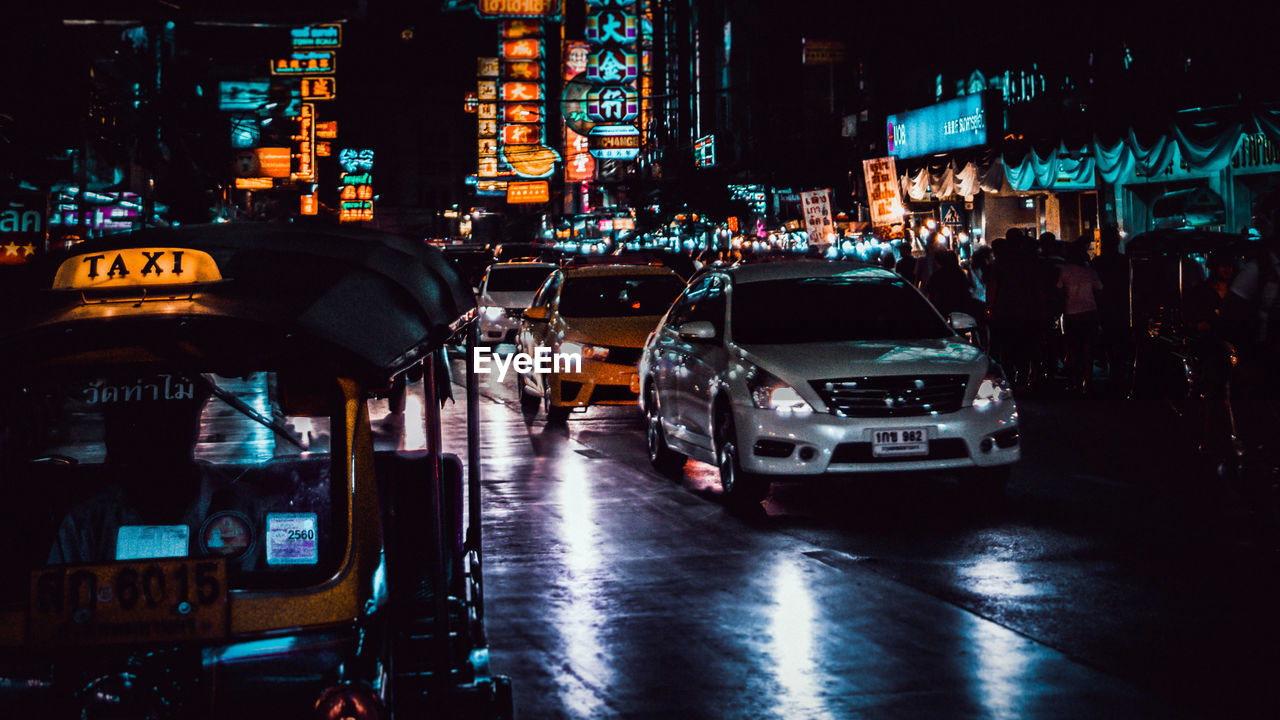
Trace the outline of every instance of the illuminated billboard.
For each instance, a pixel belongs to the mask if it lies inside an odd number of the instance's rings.
[[[642,137],[635,124],[641,113],[640,95],[636,87],[640,72],[640,20],[632,3],[618,0],[589,0],[584,33],[589,46],[583,75],[591,87],[583,94],[581,102],[583,113],[595,126],[589,129],[574,127],[577,132],[587,132],[589,153],[597,159],[632,160],[638,156]],[[566,98],[570,94],[566,87]]]
[[[476,0],[476,10],[481,18],[537,18],[550,21],[559,20],[561,0]]]
[[[1001,129],[998,114],[990,112],[982,94],[964,96],[923,108],[887,116],[886,126],[889,155],[906,158],[983,145],[989,142],[988,116],[996,120],[995,136],[999,136]]]
[[[328,77],[305,77],[300,80],[301,96],[303,100],[313,101],[324,100],[333,100],[336,96],[336,79]]]
[[[331,74],[336,71],[336,52],[330,51],[301,50],[292,52],[289,58],[278,58],[272,61],[271,68],[271,73],[277,75],[302,75]]]
[[[320,25],[300,28],[291,28],[290,33],[291,45],[295,48],[337,48],[341,46],[341,25]]]
[[[550,201],[549,184],[546,180],[538,181],[512,182],[508,183],[506,195],[507,202],[512,204],[527,203],[545,203]]]

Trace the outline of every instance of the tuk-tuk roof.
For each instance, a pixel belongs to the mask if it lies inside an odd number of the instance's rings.
[[[335,366],[354,375],[385,379],[441,346],[453,333],[451,325],[475,306],[474,298],[439,252],[423,243],[376,231],[319,226],[258,223],[229,223],[209,225],[150,229],[88,241],[63,254],[53,254],[22,269],[23,276],[0,279],[8,311],[0,316],[0,340],[9,350],[0,364],[36,363],[60,344],[62,352],[88,347],[106,348],[115,336],[122,343],[169,342],[173,347],[194,345],[200,354],[228,358],[234,353],[296,363]],[[185,295],[178,302],[98,302],[94,292],[52,288],[59,265],[69,258],[130,248],[170,248],[206,252],[216,264],[221,281],[164,289],[163,294]],[[62,340],[73,333],[78,341]]]
[[[1248,238],[1244,235],[1189,228],[1163,229],[1144,232],[1130,239],[1125,245],[1125,253],[1130,256],[1205,254],[1217,251],[1236,252],[1243,252],[1248,245]]]

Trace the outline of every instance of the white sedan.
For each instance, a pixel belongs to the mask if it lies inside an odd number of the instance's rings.
[[[988,493],[1002,488],[1020,454],[1018,415],[1008,382],[987,356],[956,333],[974,327],[974,318],[959,312],[945,320],[917,290],[895,273],[876,267],[822,261],[801,261],[740,266],[712,272],[696,280],[676,301],[644,347],[639,369],[650,459],[661,472],[676,472],[687,456],[716,465],[727,497],[756,503],[767,494],[771,480],[840,473],[900,471],[952,471],[965,483]]]

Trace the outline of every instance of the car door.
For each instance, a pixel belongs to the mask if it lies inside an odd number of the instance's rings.
[[[697,321],[709,322],[715,329],[715,337],[702,339],[679,337],[679,366],[676,371],[676,394],[677,422],[685,439],[708,448],[711,434],[710,421],[710,405],[712,388],[725,367],[727,356],[724,346],[726,303],[724,275],[715,274],[698,281],[688,294],[689,303],[682,310],[678,319],[681,325]]]
[[[651,372],[649,380],[655,393],[665,433],[670,437],[679,437],[681,433],[677,423],[677,372],[684,354],[682,341],[675,329],[684,310],[693,303],[689,298],[688,288],[674,302],[666,317],[656,330],[649,365]]]
[[[556,299],[563,281],[563,272],[557,271],[549,276],[535,294],[530,304],[530,308],[544,308],[547,314],[545,320],[532,320],[525,318],[521,320],[517,343],[519,352],[527,354],[532,357],[536,357],[537,348],[541,346],[550,346],[551,321]],[[534,383],[532,387],[540,394],[544,391],[541,374],[532,373],[530,377]]]

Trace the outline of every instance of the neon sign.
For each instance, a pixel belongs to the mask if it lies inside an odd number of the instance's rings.
[[[301,99],[310,101],[331,100],[336,97],[336,79],[327,77],[305,77],[300,80]]]
[[[988,111],[982,94],[964,96],[923,108],[887,116],[886,123],[889,154],[898,157],[912,157],[987,144],[989,136],[987,122]]]
[[[476,4],[477,14],[483,18],[541,18],[547,20],[553,20],[558,19],[560,10],[560,0],[478,0]]]
[[[341,25],[320,25],[290,29],[291,46],[295,48],[339,48],[341,44]]]
[[[275,75],[330,74],[334,73],[336,68],[336,53],[332,51],[320,51],[309,50],[305,51],[294,51],[289,58],[279,58],[272,61],[271,68],[271,73]]]

